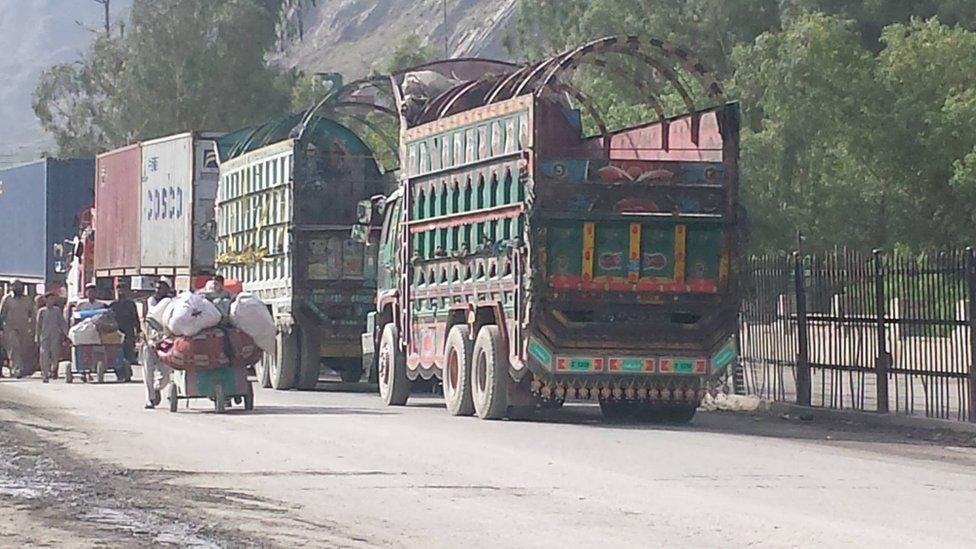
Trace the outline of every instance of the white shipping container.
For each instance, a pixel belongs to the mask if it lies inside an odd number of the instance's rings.
[[[185,133],[142,143],[141,196],[142,209],[141,232],[141,265],[143,269],[190,269],[195,272],[213,270],[215,242],[212,227],[214,202],[218,179],[218,168],[212,140],[217,135]]]

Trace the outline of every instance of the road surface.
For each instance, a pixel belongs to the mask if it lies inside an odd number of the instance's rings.
[[[373,394],[336,392],[323,382],[318,392],[257,391],[255,411],[215,415],[203,401],[173,414],[163,409],[143,410],[141,384],[72,385],[0,379],[0,546],[103,546],[278,547],[676,547],[756,546],[771,547],[976,547],[976,441],[972,436],[929,431],[877,430],[862,425],[729,413],[701,413],[690,426],[607,425],[593,405],[572,405],[533,420],[492,422],[448,416],[439,398],[417,396],[404,408],[385,408]]]

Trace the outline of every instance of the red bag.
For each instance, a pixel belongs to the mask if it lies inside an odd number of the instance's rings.
[[[262,352],[250,336],[236,328],[224,328],[216,327],[203,330],[195,336],[184,336],[163,339],[158,346],[160,360],[169,367],[179,370],[210,370],[229,366],[242,367],[250,366],[261,360]]]

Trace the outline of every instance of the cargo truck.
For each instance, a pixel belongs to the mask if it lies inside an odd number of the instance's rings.
[[[350,239],[350,229],[356,220],[357,202],[381,192],[386,184],[369,148],[350,129],[334,121],[318,117],[303,120],[296,115],[227,137],[233,144],[221,145],[220,182],[217,201],[218,271],[226,277],[241,280],[244,290],[258,294],[270,307],[277,326],[277,353],[267,353],[255,372],[264,387],[310,389],[315,387],[323,364],[337,371],[345,381],[358,381],[362,375],[359,341],[366,313],[371,309],[375,283],[375,268],[362,243]],[[304,126],[308,130],[297,133],[292,129]]]
[[[49,158],[0,170],[0,287],[18,278],[38,293],[66,291],[67,266],[60,264],[60,246],[77,232],[84,216],[93,204],[94,167],[92,159],[53,159]]]
[[[608,37],[536,64],[514,68],[500,65],[476,78],[457,82],[457,67],[407,72],[393,76],[393,90],[400,108],[402,168],[399,189],[383,201],[376,302],[362,337],[364,361],[378,369],[380,395],[388,405],[405,405],[415,380],[440,378],[449,413],[497,420],[517,407],[560,406],[568,399],[597,399],[605,415],[689,421],[706,391],[717,390],[736,355],[734,332],[739,301],[736,280],[739,253],[738,184],[738,108],[724,101],[720,87],[692,54],[658,40],[642,41],[633,37]],[[623,57],[641,73],[622,81],[647,80],[641,89],[653,118],[646,123],[610,132],[592,100],[571,83],[575,68],[588,65],[595,71],[609,71],[611,56]],[[686,108],[667,115],[655,86],[669,83]],[[710,98],[707,106],[696,104],[675,73],[702,83],[697,95]],[[371,220],[369,204],[363,203],[360,223]],[[583,112],[596,134],[584,136]]]
[[[120,278],[129,281],[151,281],[163,276],[171,277],[177,290],[194,288],[214,273],[215,239],[213,219],[219,169],[214,140],[222,134],[206,132],[189,132],[146,141],[99,155],[96,160],[95,278],[107,292]]]

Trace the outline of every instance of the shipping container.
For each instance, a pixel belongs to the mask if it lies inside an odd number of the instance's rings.
[[[97,277],[109,277],[138,274],[141,258],[140,247],[140,209],[141,147],[135,144],[98,155],[96,159],[95,216],[95,268]]]
[[[215,241],[213,234],[214,203],[219,177],[219,168],[212,140],[221,134],[185,133],[141,143],[141,172],[140,273],[148,275],[186,276],[212,272],[214,268]]]
[[[49,289],[63,285],[65,276],[62,269],[55,269],[55,246],[72,237],[78,230],[79,216],[93,204],[94,165],[92,159],[44,159],[34,162],[0,170],[0,232],[5,244],[0,246],[0,280],[8,282],[18,278],[26,283],[47,285]]]

